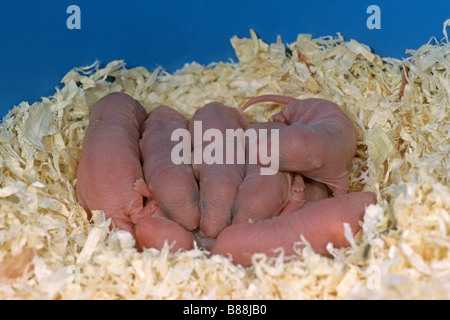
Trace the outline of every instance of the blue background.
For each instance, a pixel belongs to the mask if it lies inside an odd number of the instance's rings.
[[[236,59],[229,41],[232,36],[249,37],[249,29],[253,28],[262,39],[268,42],[275,42],[277,35],[281,35],[284,43],[294,42],[298,33],[309,33],[316,37],[342,33],[346,40],[355,39],[372,47],[375,53],[400,59],[407,56],[405,50],[418,48],[432,37],[443,39],[442,28],[443,22],[450,17],[450,0],[407,1],[347,0],[340,1],[310,0],[143,0],[128,1],[110,0],[43,0],[37,1],[7,0],[0,3],[0,117],[23,100],[32,103],[53,94],[62,77],[73,67],[90,65],[97,59],[103,64],[116,59],[125,59],[127,67],[142,66],[152,70],[159,65],[172,72],[182,67],[184,63],[196,61],[202,64]],[[367,7],[374,4],[381,8],[381,30],[369,30],[366,26],[366,21],[370,15],[366,13]],[[69,30],[66,26],[66,21],[70,15],[66,13],[67,7],[73,4],[81,8],[81,30]]]

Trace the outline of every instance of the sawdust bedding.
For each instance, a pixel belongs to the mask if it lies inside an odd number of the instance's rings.
[[[62,79],[63,87],[52,96],[30,105],[24,102],[10,110],[0,125],[0,299],[318,299],[450,298],[450,101],[450,44],[447,38],[441,41],[434,39],[417,50],[408,50],[409,57],[401,61],[376,55],[366,46],[354,40],[346,41],[341,35],[312,39],[310,35],[300,34],[294,43],[285,45],[278,39],[276,43],[266,44],[251,30],[249,38],[232,37],[231,43],[237,54],[238,62],[216,63],[205,66],[194,62],[171,74],[161,68],[151,71],[142,67],[126,68],[124,61],[114,61],[102,66],[97,62],[91,66],[73,69]],[[318,256],[307,246],[297,252],[297,256],[272,258],[256,254],[249,269],[234,265],[228,258],[221,256],[208,257],[207,252],[197,249],[171,255],[167,246],[162,250],[147,249],[141,253],[135,251],[133,238],[126,232],[109,229],[109,221],[98,211],[91,222],[75,198],[76,168],[89,118],[90,109],[99,98],[112,91],[128,92],[149,111],[161,104],[170,105],[188,117],[207,102],[218,101],[233,107],[240,107],[250,98],[260,94],[276,93],[302,98],[319,96],[339,104],[356,125],[359,133],[358,153],[350,167],[351,191],[375,191],[378,196],[378,204],[367,207],[361,233],[354,238],[348,235],[352,247],[339,250],[329,246],[333,259]],[[254,121],[266,121],[282,106],[258,105],[249,109],[247,114]]]

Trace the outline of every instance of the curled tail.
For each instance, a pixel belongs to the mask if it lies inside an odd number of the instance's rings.
[[[283,104],[290,104],[288,103],[298,100],[292,97],[280,95],[274,95],[270,94],[272,95],[263,95],[253,98],[246,103],[244,105],[241,109],[243,111],[250,106],[257,103],[262,102],[271,102]]]

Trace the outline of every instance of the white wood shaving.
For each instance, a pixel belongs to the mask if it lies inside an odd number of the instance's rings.
[[[0,125],[0,264],[31,249],[35,254],[21,276],[0,281],[0,299],[371,299],[450,298],[450,43],[426,44],[416,50],[408,50],[410,57],[402,61],[378,56],[366,46],[354,40],[346,42],[342,36],[312,39],[310,35],[299,35],[295,43],[287,44],[289,55],[279,37],[274,45],[262,42],[252,30],[250,39],[234,37],[230,40],[239,61],[204,66],[194,62],[171,74],[160,68],[151,71],[141,67],[127,69],[124,61],[113,61],[104,66],[96,62],[90,66],[73,69],[62,78],[63,87],[52,96],[30,105],[26,101],[12,108]],[[303,237],[298,239],[307,245],[297,249],[296,257],[285,257],[282,250],[278,259],[255,253],[252,267],[235,266],[226,256],[209,257],[206,251],[198,249],[171,254],[167,245],[161,250],[147,249],[140,253],[135,250],[133,238],[125,231],[109,230],[109,223],[100,212],[91,224],[76,198],[76,169],[91,108],[99,98],[112,91],[124,91],[135,97],[149,111],[161,104],[172,106],[189,118],[197,109],[213,100],[238,108],[255,95],[275,93],[302,98],[319,97],[336,102],[356,124],[359,135],[358,152],[350,167],[351,192],[364,190],[377,192],[378,204],[367,208],[361,232],[355,237],[346,232],[353,246],[342,250],[328,246],[332,259],[314,254]],[[259,104],[245,111],[252,121],[266,121],[282,106]],[[399,98],[404,67],[408,69],[403,97]]]

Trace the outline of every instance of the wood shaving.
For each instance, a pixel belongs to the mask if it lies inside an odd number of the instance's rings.
[[[342,36],[313,39],[310,35],[300,34],[295,42],[285,45],[280,38],[273,44],[264,43],[252,30],[249,38],[232,37],[231,42],[239,61],[213,63],[206,66],[193,62],[171,74],[160,68],[152,71],[142,67],[127,69],[124,61],[113,61],[104,66],[96,62],[90,66],[73,69],[64,76],[61,89],[57,88],[55,94],[31,105],[24,102],[12,108],[0,124],[0,299],[406,299],[415,298],[450,299],[450,46],[448,42],[426,44],[416,50],[409,50],[410,57],[401,61],[376,55],[366,46],[354,40],[346,42]],[[367,207],[361,233],[351,239],[352,247],[345,249],[328,248],[333,258],[326,258],[316,254],[307,246],[296,250],[297,257],[285,257],[282,250],[276,259],[255,253],[252,267],[235,266],[226,256],[209,256],[206,251],[198,249],[171,254],[167,245],[161,250],[147,249],[140,253],[135,250],[133,238],[127,232],[109,229],[109,223],[99,211],[91,222],[76,200],[76,169],[91,108],[99,98],[113,91],[128,92],[149,111],[161,104],[172,106],[188,118],[207,102],[216,101],[237,108],[256,95],[281,94],[301,98],[317,97],[331,100],[340,106],[355,123],[359,134],[358,152],[350,167],[351,191],[375,191],[378,196],[378,204]],[[266,121],[282,106],[259,104],[246,111],[252,122]],[[12,261],[18,264],[5,271]]]

